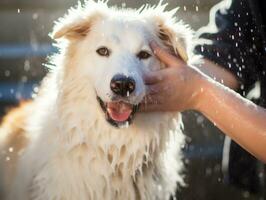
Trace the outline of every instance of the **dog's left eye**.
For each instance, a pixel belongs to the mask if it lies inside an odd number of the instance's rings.
[[[108,57],[110,54],[110,50],[109,49],[105,47],[102,47],[96,50],[96,52],[101,56],[103,56]]]
[[[138,58],[141,59],[147,59],[152,56],[151,55],[151,54],[146,51],[140,51],[137,55]]]

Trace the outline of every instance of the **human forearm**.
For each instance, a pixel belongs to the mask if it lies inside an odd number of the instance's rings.
[[[210,80],[203,80],[203,91],[197,104],[196,109],[204,114],[208,118],[216,124],[222,131],[233,139],[243,147],[251,153],[260,159],[266,162],[266,110],[262,108],[257,106],[251,102],[243,98],[239,95],[225,87]]]
[[[207,59],[203,59],[201,64],[196,65],[197,68],[206,75],[218,82],[234,90],[238,89],[239,85],[238,81],[235,75],[234,76],[231,72],[224,68]]]

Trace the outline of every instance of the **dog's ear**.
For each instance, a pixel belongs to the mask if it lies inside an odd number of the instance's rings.
[[[51,35],[53,39],[57,39],[64,38],[71,40],[72,39],[78,39],[83,37],[86,36],[89,31],[91,26],[91,22],[88,20],[79,20],[79,21],[67,23],[57,23],[59,24],[55,26],[53,31]]]
[[[177,24],[171,26],[166,24],[161,21],[161,23],[158,23],[157,26],[158,26],[157,35],[158,37],[169,50],[169,51],[178,56],[184,61],[187,62],[189,58],[189,49],[188,44],[187,37],[189,37],[189,33],[187,33],[187,31],[185,31],[186,33],[179,32],[181,31],[185,28],[183,26],[181,30],[178,30],[178,27],[180,27],[180,23],[178,26]]]
[[[88,1],[88,5],[83,7],[79,4],[77,8],[71,8],[65,16],[56,21],[53,31],[50,35],[53,39],[58,39],[62,38],[70,40],[83,38],[84,37],[88,34],[94,21],[103,16],[103,13],[102,13],[99,8],[104,4],[97,3],[90,1]]]
[[[191,50],[192,32],[190,28],[181,21],[179,21],[174,17],[176,13],[177,9],[169,11],[165,11],[167,4],[162,4],[161,0],[158,6],[154,7],[150,7],[148,6],[140,8],[139,12],[144,15],[144,18],[149,22],[146,24],[153,24],[152,32],[155,32],[156,38],[167,48],[173,53],[179,56],[186,62],[189,60]]]

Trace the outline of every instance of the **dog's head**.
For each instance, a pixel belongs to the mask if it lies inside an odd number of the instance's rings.
[[[72,72],[71,76],[87,80],[88,87],[92,87],[95,92],[95,97],[98,101],[100,106],[105,114],[106,120],[111,124],[118,127],[131,123],[135,115],[138,110],[138,106],[145,96],[145,84],[143,78],[144,74],[165,67],[156,59],[148,43],[152,40],[157,41],[161,46],[178,55],[186,62],[188,59],[188,41],[191,34],[189,29],[181,22],[177,22],[173,16],[175,11],[165,11],[165,5],[160,5],[153,7],[145,6],[137,10],[129,10],[113,8],[108,8],[107,3],[101,2],[88,1],[84,6],[79,5],[78,7],[70,10],[68,14],[57,22],[52,35],[54,39],[64,41],[66,50],[65,51],[66,56],[72,60]]]

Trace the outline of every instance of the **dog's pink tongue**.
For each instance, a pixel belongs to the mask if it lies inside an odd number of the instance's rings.
[[[107,110],[109,114],[110,117],[114,120],[119,122],[123,122],[127,120],[132,112],[132,107],[130,105],[123,102],[110,102],[112,103],[107,103]]]

